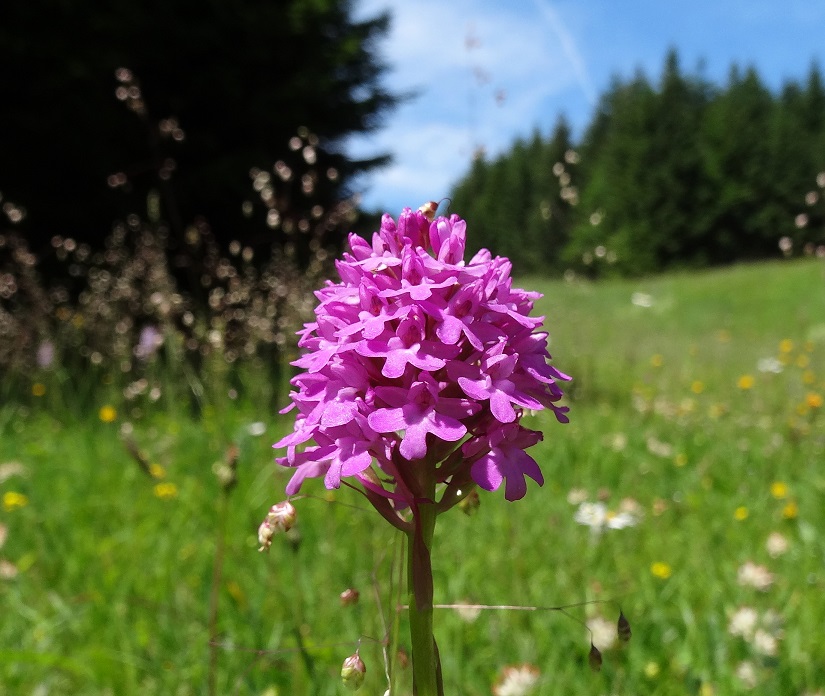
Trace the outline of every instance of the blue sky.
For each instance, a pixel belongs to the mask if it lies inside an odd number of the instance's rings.
[[[505,150],[518,136],[529,136],[536,126],[546,135],[560,114],[566,114],[577,136],[586,128],[598,99],[615,75],[628,77],[639,67],[653,80],[659,77],[668,47],[677,48],[684,72],[694,73],[703,60],[702,75],[723,85],[733,62],[754,66],[770,88],[778,90],[787,79],[804,80],[814,59],[825,71],[825,0],[690,0],[684,3],[655,0],[355,0],[356,17],[368,17],[388,8],[393,16],[391,33],[378,49],[390,69],[385,83],[396,92],[416,91],[417,96],[387,116],[384,127],[370,136],[353,139],[348,146],[350,154],[358,156],[390,151],[395,163],[359,181],[363,206],[396,213],[405,206],[417,207],[426,200],[441,199],[467,170],[474,150],[482,146],[490,156]]]

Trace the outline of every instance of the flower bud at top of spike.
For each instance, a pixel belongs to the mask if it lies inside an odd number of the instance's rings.
[[[628,642],[632,635],[631,628],[629,622],[620,609],[620,614],[617,625],[617,631],[619,639],[623,642]]]
[[[589,665],[592,671],[597,672],[601,671],[602,661],[602,657],[601,653],[591,641],[591,646],[588,658]]]
[[[342,606],[349,606],[354,605],[358,603],[360,597],[360,593],[356,589],[352,588],[348,588],[340,594],[340,599]]]
[[[364,681],[366,672],[366,666],[357,653],[346,658],[342,666],[341,673],[341,677],[344,684],[347,688],[354,691],[359,689],[362,685]]]

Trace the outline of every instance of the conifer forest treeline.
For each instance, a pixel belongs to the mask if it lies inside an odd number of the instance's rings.
[[[725,85],[715,85],[698,74],[684,74],[675,51],[669,52],[658,83],[638,71],[631,79],[616,79],[602,97],[581,141],[575,143],[568,123],[561,117],[548,138],[536,131],[531,138],[518,140],[509,151],[494,159],[478,157],[451,194],[453,208],[467,218],[477,244],[509,257],[519,269],[529,272],[562,272],[569,269],[589,275],[635,274],[825,251],[825,85],[818,66],[813,65],[804,81],[787,81],[778,93],[771,92],[753,68],[732,67]]]

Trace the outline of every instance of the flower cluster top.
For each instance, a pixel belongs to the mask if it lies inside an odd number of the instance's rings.
[[[274,446],[288,448],[278,463],[296,469],[286,493],[296,494],[305,478],[323,476],[327,488],[339,488],[343,477],[354,477],[365,489],[403,505],[410,503],[422,476],[435,478],[435,483],[472,484],[494,491],[504,482],[506,499],[517,500],[526,493],[525,475],[543,484],[540,467],[524,450],[542,439],[542,435],[519,424],[525,410],[552,409],[559,421],[567,422],[558,381],[570,379],[548,363],[547,334],[539,330],[543,318],[529,316],[538,295],[511,287],[510,261],[481,249],[469,262],[464,262],[466,223],[456,215],[434,219],[423,207],[418,211],[405,208],[397,223],[386,214],[371,243],[351,233],[348,252],[336,265],[342,282],[328,282],[317,294],[316,320],[299,332],[304,355],[292,364],[306,370],[293,379],[292,403],[284,412],[298,407],[294,431]]]

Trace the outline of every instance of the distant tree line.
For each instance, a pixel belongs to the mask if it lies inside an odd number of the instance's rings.
[[[682,267],[698,267],[807,251],[825,245],[825,218],[822,197],[825,191],[825,83],[815,64],[802,84],[790,80],[777,95],[767,88],[754,68],[732,68],[726,85],[720,87],[697,75],[685,75],[680,69],[676,51],[668,53],[660,80],[654,84],[640,71],[630,80],[615,79],[601,99],[581,142],[575,143],[563,117],[548,138],[535,131],[531,138],[517,141],[508,152],[490,161],[480,156],[452,193],[452,207],[469,220],[475,243],[510,257],[525,272],[576,270],[595,275],[606,273],[638,274]]]

